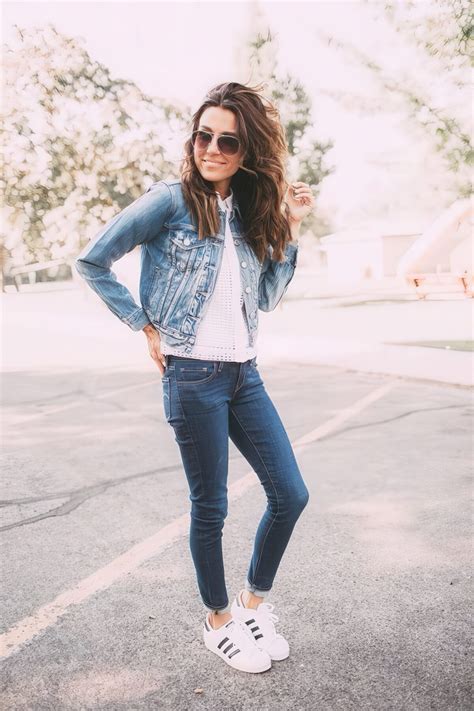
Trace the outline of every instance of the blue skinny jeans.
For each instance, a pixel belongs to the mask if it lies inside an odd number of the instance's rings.
[[[190,490],[191,512],[189,543],[201,598],[207,610],[223,612],[230,609],[225,580],[222,547],[222,532],[228,511],[227,488],[229,437],[259,477],[267,498],[267,505],[257,529],[252,556],[243,587],[264,599],[272,587],[277,570],[297,520],[308,502],[309,493],[301,474],[289,439],[279,415],[266,390],[258,369],[255,357],[244,362],[204,360],[167,354],[166,367],[162,379],[164,412],[168,423],[173,428]]]

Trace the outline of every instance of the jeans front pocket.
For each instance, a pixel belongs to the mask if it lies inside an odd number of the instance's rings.
[[[218,361],[200,361],[194,360],[194,362],[191,361],[181,364],[176,363],[175,368],[176,380],[179,385],[197,385],[209,382],[215,377],[218,371]]]

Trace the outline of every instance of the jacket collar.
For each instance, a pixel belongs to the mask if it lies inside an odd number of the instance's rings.
[[[240,217],[241,220],[242,218],[242,216],[240,208],[236,197],[234,192],[233,197],[233,211],[237,211]]]

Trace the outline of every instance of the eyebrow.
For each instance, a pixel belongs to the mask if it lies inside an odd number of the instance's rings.
[[[236,133],[228,131],[225,131],[224,134],[220,134],[223,135],[229,135],[238,138],[238,136]],[[200,125],[202,129],[206,129],[214,133],[216,133],[209,127],[204,125]]]

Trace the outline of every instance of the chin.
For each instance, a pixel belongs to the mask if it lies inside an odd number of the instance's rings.
[[[217,174],[222,175],[223,171],[224,172],[222,168],[209,168],[205,166],[207,165],[203,165],[201,168],[201,172],[211,175]]]

